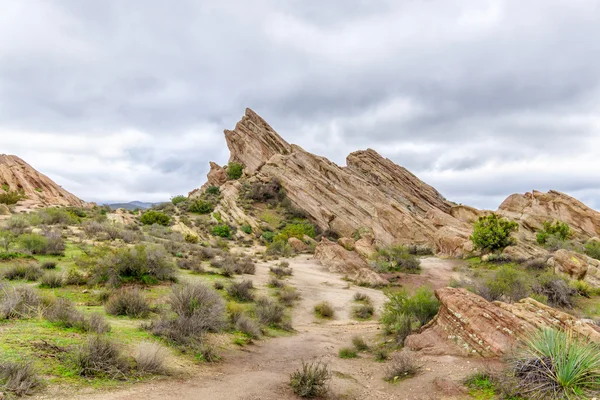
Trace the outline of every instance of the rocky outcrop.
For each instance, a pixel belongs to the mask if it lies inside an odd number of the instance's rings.
[[[84,206],[84,202],[58,185],[45,175],[39,172],[17,156],[0,154],[0,192],[7,188],[12,191],[20,191],[24,193],[30,205],[35,206]]]
[[[355,252],[347,250],[338,244],[327,239],[323,238],[321,242],[316,247],[314,255],[316,259],[320,261],[322,265],[329,269],[330,271],[346,275],[352,280],[358,283],[363,283],[374,286],[387,284],[387,281],[374,272],[365,261]]]
[[[569,329],[600,343],[600,327],[587,322],[528,298],[514,304],[487,301],[481,297],[464,289],[444,288],[435,291],[435,295],[440,301],[441,305],[437,316],[418,333],[406,338],[405,346],[411,349],[431,354],[478,355],[485,357],[498,357],[508,354],[518,341],[540,328],[551,327]]]
[[[308,246],[301,240],[295,237],[290,237],[288,240],[288,244],[297,252],[301,253],[306,251],[308,250]]]
[[[588,238],[600,235],[600,213],[588,207],[581,202],[565,194],[555,191],[544,192],[534,191],[523,194],[514,194],[510,196],[500,205],[498,212],[504,216],[519,222],[524,229],[530,232],[534,232],[542,228],[544,221],[561,221],[567,223],[578,237]]]
[[[572,279],[582,280],[597,288],[600,288],[600,261],[594,259],[582,254],[571,251],[560,249],[554,253],[552,257],[548,260],[548,264],[555,269],[555,273],[564,275]]]

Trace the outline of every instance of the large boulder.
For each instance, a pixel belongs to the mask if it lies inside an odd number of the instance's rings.
[[[600,287],[600,261],[594,259],[582,254],[571,251],[560,249],[548,260],[548,264],[553,267],[556,273],[564,275],[572,279],[581,280],[585,281],[597,288]]]
[[[419,332],[406,338],[405,346],[412,350],[421,351],[430,354],[477,355],[485,357],[500,357],[509,353],[516,343],[542,327],[553,327],[572,330],[574,332],[585,336],[596,342],[600,342],[600,327],[557,310],[529,298],[514,304],[498,302],[489,302],[481,297],[464,289],[450,288],[444,288],[434,291],[441,304],[437,316]]]
[[[300,253],[306,251],[308,248],[307,244],[306,244],[301,240],[295,237],[291,237],[288,239],[288,243],[295,251]]]
[[[369,259],[373,257],[377,253],[377,249],[376,249],[374,237],[370,234],[362,234],[359,240],[354,243],[354,249],[359,255],[365,259]]]
[[[375,286],[387,284],[387,281],[370,269],[366,261],[362,258],[356,252],[348,250],[338,244],[327,239],[323,238],[315,250],[314,257],[323,265],[329,269],[330,271],[346,275],[351,279],[358,283],[363,283]]]
[[[354,251],[355,249],[355,241],[351,238],[346,237],[342,237],[337,240],[337,243],[346,249],[350,251]]]

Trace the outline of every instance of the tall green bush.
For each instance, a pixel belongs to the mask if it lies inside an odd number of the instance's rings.
[[[402,343],[411,331],[427,323],[437,314],[440,304],[431,289],[423,286],[417,289],[412,296],[406,291],[402,290],[386,293],[388,300],[384,305],[381,321],[387,332],[397,336],[398,342]]]
[[[153,210],[149,210],[144,213],[140,218],[140,220],[143,224],[148,225],[159,224],[157,225],[167,226],[170,221],[170,217],[167,215],[161,212]]]
[[[476,248],[483,251],[500,251],[507,247],[516,243],[516,239],[511,237],[511,233],[518,230],[518,223],[505,219],[495,214],[491,214],[487,216],[482,216],[475,222],[473,234],[470,238]]]
[[[545,221],[543,224],[543,228],[537,234],[536,238],[538,243],[542,245],[546,244],[548,240],[552,237],[554,237],[560,241],[564,241],[568,239],[572,236],[572,232],[568,224],[560,221],[556,221],[553,223],[550,221]]]
[[[229,180],[236,180],[240,178],[242,176],[243,172],[243,165],[238,163],[232,162],[233,163],[229,163],[226,171],[228,176]]]

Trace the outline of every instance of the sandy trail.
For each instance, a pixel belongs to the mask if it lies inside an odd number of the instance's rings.
[[[470,373],[483,366],[482,361],[447,356],[439,357],[420,357],[422,372],[418,376],[396,384],[390,384],[382,380],[385,364],[375,362],[371,354],[361,353],[360,358],[348,360],[340,359],[337,355],[339,348],[351,345],[351,338],[355,335],[361,335],[373,344],[381,330],[376,320],[361,322],[350,319],[354,293],[358,291],[370,295],[378,311],[386,298],[381,291],[351,285],[340,277],[327,271],[308,255],[288,260],[295,273],[289,282],[298,289],[302,297],[293,312],[293,326],[298,332],[291,336],[267,339],[246,347],[243,351],[233,351],[225,354],[221,363],[199,367],[191,378],[183,380],[170,379],[133,385],[126,388],[90,394],[86,393],[67,395],[54,393],[50,398],[61,398],[73,400],[162,400],[222,399],[267,400],[293,399],[297,398],[288,387],[289,374],[299,367],[302,361],[321,360],[328,363],[333,373],[330,399],[435,399],[446,398],[436,388],[433,382],[435,378],[461,379]],[[422,278],[432,277],[436,286],[443,280],[448,281],[452,276],[453,262],[430,258],[424,260]],[[317,320],[313,313],[313,306],[324,299],[335,306],[336,316],[332,321]],[[268,267],[274,263],[258,263],[256,275],[252,277],[256,287],[264,286],[268,279]]]

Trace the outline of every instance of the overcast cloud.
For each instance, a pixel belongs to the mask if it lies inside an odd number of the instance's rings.
[[[210,159],[224,165],[229,156],[221,130],[233,128],[248,106],[265,118],[286,140],[343,165],[349,152],[370,147],[407,168],[454,201],[494,210],[510,193],[554,189],[566,192],[600,210],[600,0],[459,1],[407,0],[293,0],[215,1],[177,0],[0,0],[0,152],[18,155],[85,201],[160,201],[200,186],[204,181]]]

